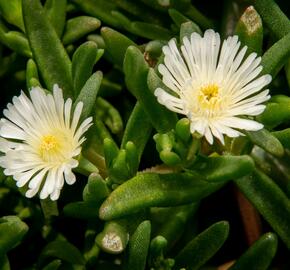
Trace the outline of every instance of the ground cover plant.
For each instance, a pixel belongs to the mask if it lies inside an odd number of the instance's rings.
[[[0,55],[1,105],[0,140],[0,269],[54,269],[191,270],[195,269],[238,270],[289,269],[290,227],[290,127],[290,20],[290,6],[287,1],[259,0],[192,1],[188,0],[0,0]]]

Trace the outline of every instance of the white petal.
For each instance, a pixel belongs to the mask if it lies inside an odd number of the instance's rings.
[[[167,93],[167,92],[160,88],[157,88],[154,93],[155,97],[156,96],[159,103],[165,106],[172,111],[183,114],[186,114],[183,107],[184,107],[183,102],[182,100],[171,95]]]
[[[223,124],[224,122],[226,126],[234,128],[242,129],[246,130],[255,131],[259,130],[263,128],[263,125],[257,122],[252,120],[244,119],[236,117],[230,117],[223,119]]]
[[[65,173],[65,180],[67,184],[71,185],[75,183],[76,179],[75,175],[73,174],[71,170],[66,170]]]

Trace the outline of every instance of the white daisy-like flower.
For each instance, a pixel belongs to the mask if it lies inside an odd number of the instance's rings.
[[[261,61],[261,57],[257,57],[257,53],[251,53],[245,60],[246,46],[239,50],[240,44],[237,36],[228,37],[220,47],[220,35],[212,30],[207,30],[202,37],[196,33],[191,34],[190,38],[184,37],[180,52],[177,47],[174,39],[170,40],[168,44],[163,47],[164,56],[164,64],[159,64],[158,69],[162,77],[163,82],[170,90],[158,88],[155,91],[158,101],[169,109],[173,111],[187,116],[191,123],[190,128],[192,133],[197,132],[206,138],[209,143],[213,144],[213,138],[216,137],[224,144],[224,135],[231,137],[236,137],[243,134],[238,130],[243,130],[256,131],[262,129],[263,125],[255,121],[245,118],[245,116],[255,116],[260,114],[264,111],[265,107],[262,103],[268,100],[270,97],[268,89],[261,92],[262,88],[271,83],[271,75],[258,76],[262,70]]]
[[[40,198],[44,199],[50,196],[51,200],[58,200],[64,181],[71,186],[77,179],[71,170],[79,165],[76,157],[81,153],[81,144],[86,140],[83,136],[84,132],[91,126],[92,118],[88,118],[78,125],[83,106],[82,101],[77,104],[72,114],[72,100],[68,99],[64,101],[62,90],[56,85],[54,85],[53,94],[46,94],[43,89],[36,87],[30,91],[30,99],[22,92],[19,97],[14,97],[12,104],[8,104],[3,113],[5,117],[0,120],[0,150],[2,153],[0,157],[0,166],[4,168],[4,174],[13,176],[18,187],[22,187],[28,183],[28,189],[26,193],[26,197],[32,197],[40,190]]]

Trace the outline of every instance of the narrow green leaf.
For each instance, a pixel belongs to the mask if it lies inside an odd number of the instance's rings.
[[[123,130],[123,122],[120,114],[118,110],[110,103],[104,99],[100,97],[96,100],[96,118],[98,118],[102,120],[113,134],[121,134]]]
[[[108,27],[102,27],[101,32],[101,34],[104,40],[106,48],[106,50],[110,55],[113,61],[120,66],[122,66],[127,48],[130,46],[137,46],[135,43],[124,35]]]
[[[75,17],[71,19],[69,19],[66,23],[62,40],[64,45],[67,45],[73,43],[82,37],[86,35],[91,32],[92,32],[100,27],[101,23],[97,18],[86,16],[78,16],[80,17]]]
[[[138,175],[127,181],[114,190],[101,206],[99,214],[101,219],[108,220],[127,215],[143,209],[147,207],[175,206],[199,201],[203,198],[222,187],[225,184],[221,182],[215,183],[210,183],[204,180],[200,180],[198,176],[189,173],[177,174],[166,174],[144,173]]]
[[[214,224],[201,233],[188,243],[175,258],[175,262],[174,269],[179,269],[183,267],[187,269],[196,270],[198,269],[208,261],[221,247],[227,238],[229,233],[229,223],[225,221],[221,221]]]
[[[54,84],[58,84],[63,89],[65,97],[72,96],[72,91],[71,62],[64,48],[53,27],[50,23],[39,0],[26,0],[22,2],[23,15],[26,32],[34,58],[44,81],[49,90],[52,90]]]
[[[156,227],[157,227],[156,235],[160,235],[164,237],[167,241],[167,245],[165,249],[169,249],[175,245],[180,238],[184,232],[186,225],[188,221],[195,213],[198,209],[200,203],[194,203],[175,207],[157,208],[150,208],[151,215],[155,222],[157,221]],[[154,226],[154,223],[151,225]],[[167,218],[170,217],[170,219]],[[155,211],[155,216],[154,214]]]
[[[166,165],[171,166],[175,166],[181,163],[182,161],[178,154],[175,153],[170,150],[162,150],[160,153],[160,158]]]
[[[108,78],[104,77],[102,81],[102,83],[100,89],[100,96],[105,98],[118,96],[122,90],[122,86],[121,84],[110,81]]]
[[[190,22],[191,20],[189,19],[181,13],[178,11],[174,9],[169,9],[168,11],[169,15],[176,25],[179,27],[184,23],[186,22]]]
[[[205,16],[196,8],[192,5],[189,6],[189,7],[184,10],[183,9],[183,14],[185,14],[187,16],[195,22],[204,29],[213,29],[215,28],[213,22]],[[175,2],[178,1],[180,0],[175,0]]]
[[[79,102],[83,102],[83,108],[81,116],[81,121],[90,116],[92,110],[93,110],[100,85],[101,85],[102,75],[101,71],[97,71],[96,73],[92,74],[90,78],[88,79],[83,87],[80,92],[76,100],[73,105],[75,107],[78,103]]]
[[[285,64],[290,56],[290,31],[287,35],[282,38],[266,51],[264,55],[263,54],[261,64],[263,67],[263,74],[269,74],[273,76],[271,77],[275,77],[277,74]]]
[[[267,270],[270,265],[272,260],[275,255],[277,248],[278,240],[275,234],[271,233],[267,233],[260,238],[241,256],[229,270],[241,270],[248,269],[263,270]]]
[[[123,149],[121,149],[118,154],[116,158],[114,160],[111,167],[109,169],[109,175],[111,180],[115,183],[120,184],[132,177],[130,174],[129,168],[127,162],[127,155],[125,150]]]
[[[273,134],[280,142],[284,147],[290,149],[290,128],[288,128],[286,129],[272,132],[272,136]]]
[[[248,47],[247,51],[247,55],[253,52],[255,52],[259,55],[261,55],[262,51],[263,35],[263,30],[262,21],[259,15],[253,6],[249,6],[244,12],[238,22],[236,28],[235,32],[239,37],[239,39],[242,45],[246,45]]]
[[[127,270],[145,270],[146,260],[148,252],[149,245],[150,243],[151,225],[150,221],[146,220],[141,223],[131,237],[129,242],[128,253],[128,258],[126,262],[125,263],[124,269]]]
[[[10,270],[10,265],[7,255],[1,255],[0,258],[0,269],[3,270]]]
[[[24,236],[27,232],[29,227],[16,216],[5,216],[1,218],[0,219],[0,256],[4,256],[8,251],[12,249],[19,244]]]
[[[66,18],[66,14],[67,0],[46,0],[44,7],[44,8],[49,20],[53,26],[58,36],[61,37],[64,29]]]
[[[130,141],[133,142],[136,147],[138,154],[138,159],[140,160],[142,154],[146,144],[151,134],[152,128],[152,127],[151,123],[142,106],[139,102],[137,102],[131,114],[126,126],[123,137],[122,138],[121,148],[125,149],[125,145]],[[142,132],[139,131],[142,130]]]
[[[278,139],[267,130],[266,129],[262,129],[258,131],[249,131],[245,132],[248,137],[252,142],[271,154],[275,156],[279,157],[283,156],[284,152],[284,150],[283,146]]]
[[[130,26],[131,31],[135,34],[145,38],[151,39],[155,39],[168,40],[172,37],[172,33],[168,30],[158,25],[142,22],[132,22]]]
[[[81,154],[78,157],[78,161],[79,163],[77,168],[75,168],[75,172],[77,172],[85,176],[89,176],[92,173],[98,173],[99,171],[97,167],[95,166],[89,161]]]
[[[113,161],[117,156],[119,152],[119,149],[116,144],[113,140],[109,138],[105,138],[104,141],[104,151],[106,163],[107,168],[110,168],[112,165]]]
[[[138,18],[143,21],[147,21],[154,24],[162,24],[164,17],[159,13],[145,5],[139,1],[138,2],[134,0],[114,0],[114,2],[117,6]]]
[[[289,121],[290,117],[290,102],[286,103],[281,103],[269,102],[266,106],[265,110],[261,115],[257,116],[257,120],[265,125],[266,127],[273,128],[286,121]]]
[[[0,10],[1,14],[7,22],[18,27],[24,32],[24,26],[22,14],[22,6],[21,4],[22,0],[11,0],[7,1],[4,0],[0,1]]]
[[[91,0],[72,0],[73,3],[77,4],[77,5],[81,10],[90,15],[99,19],[106,24],[117,28],[121,28],[117,21],[111,14],[112,11],[117,9],[117,7],[112,1],[104,0],[97,0],[99,1]]]
[[[78,249],[73,245],[66,240],[64,239],[57,239],[47,244],[42,251],[39,258],[43,259],[49,257],[53,257],[58,258],[67,262],[78,265],[84,265],[85,261],[82,255]]]
[[[123,28],[127,31],[133,33],[131,26],[131,21],[126,15],[119,11],[112,11],[111,13],[113,17],[117,20],[121,27]]]
[[[213,157],[205,158],[204,163],[203,161],[197,165],[197,172],[204,177],[204,179],[210,182],[227,181],[231,179],[235,179],[243,176],[248,174],[252,172],[254,168],[254,162],[249,156],[245,155],[240,156],[236,156],[224,155],[226,156]]]
[[[187,22],[183,23],[182,24],[180,28],[180,41],[183,41],[183,38],[186,37],[190,38],[191,34],[195,32],[199,34],[203,34],[202,33],[198,25],[197,25],[193,22],[189,21],[191,22]]]
[[[191,136],[190,127],[190,122],[188,118],[182,118],[177,122],[175,130],[178,137],[184,142],[188,142]]]
[[[97,46],[94,42],[90,41],[88,41],[79,46],[73,55],[72,60],[72,76],[73,80],[74,92],[76,94],[78,94],[85,83],[91,75],[92,73],[93,67],[95,63],[97,55]]]
[[[289,249],[290,247],[290,237],[289,233],[290,213],[290,203],[288,198],[276,184],[267,176],[261,172],[257,170],[255,170],[252,175],[243,177],[235,181],[238,187],[241,191],[249,200],[254,206],[273,228],[275,231],[281,238]]]
[[[157,86],[156,78],[152,72],[149,72],[149,68],[141,52],[136,47],[130,46],[127,50],[124,61],[123,70],[124,68],[125,78],[126,84],[131,93],[135,96],[142,106],[144,110],[147,114],[152,124],[157,131],[161,133],[166,132],[174,128],[175,124],[177,120],[176,114],[168,110],[157,102],[157,98],[153,94],[147,87],[147,75],[148,77],[148,85],[152,87]]]
[[[6,28],[2,22],[0,22],[0,40],[3,44],[21,55],[25,56],[26,57],[32,57],[32,54],[29,45],[29,43],[26,37],[23,33],[16,31],[10,31]]]
[[[97,205],[105,199],[109,194],[109,190],[106,183],[100,175],[96,173],[92,173],[88,178],[88,182],[83,191],[83,200],[90,203]]]
[[[27,88],[28,90],[36,86],[40,86],[39,80],[37,67],[36,64],[33,59],[29,59],[26,66],[26,82]],[[35,82],[36,80],[37,84],[35,85],[31,83]]]
[[[54,260],[48,264],[43,268],[41,269],[44,270],[56,270],[60,268],[58,267],[60,267],[62,263],[61,264],[61,260]]]
[[[253,2],[256,9],[269,29],[278,37],[276,38],[281,38],[289,33],[290,26],[290,22],[286,15],[282,12],[277,3],[276,4],[274,0],[254,0]]]
[[[170,5],[170,1],[166,0],[157,1],[155,0],[140,0],[148,6],[153,8],[154,9],[162,12],[166,12],[168,8]]]
[[[136,147],[133,142],[130,141],[126,143],[125,148],[126,156],[126,160],[128,167],[129,172],[131,177],[134,176],[137,172],[139,165],[139,161],[138,152]]]

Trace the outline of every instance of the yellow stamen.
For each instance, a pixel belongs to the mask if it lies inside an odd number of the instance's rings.
[[[52,156],[53,156],[59,152],[59,142],[55,136],[51,135],[47,135],[43,136],[41,141],[39,151],[41,156],[43,160],[48,161],[50,160]]]
[[[212,85],[208,85],[204,87],[201,87],[200,91],[206,99],[206,100],[210,102],[212,98],[216,98],[218,96],[219,88],[217,85],[213,84]]]

